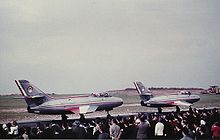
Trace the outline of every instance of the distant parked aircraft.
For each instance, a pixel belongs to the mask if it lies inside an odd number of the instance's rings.
[[[183,94],[173,95],[166,95],[153,97],[153,96],[150,90],[146,88],[145,87],[141,82],[134,82],[134,84],[139,94],[141,100],[141,104],[142,106],[153,107],[158,107],[158,109],[159,111],[159,108],[164,107],[181,106],[190,106],[193,105],[191,104],[200,100],[200,97],[197,95],[191,95],[191,93],[187,95]]]
[[[15,80],[15,82],[24,98],[28,106],[27,109],[29,113],[46,114],[58,114],[62,115],[62,119],[66,118],[65,114],[72,114],[70,113],[76,114],[74,113],[82,114],[89,113],[97,111],[101,111],[103,110],[108,111],[123,104],[123,102],[121,98],[113,97],[109,96],[108,93],[100,93],[89,95],[75,96],[63,98],[53,98],[46,94],[42,91],[26,80]]]

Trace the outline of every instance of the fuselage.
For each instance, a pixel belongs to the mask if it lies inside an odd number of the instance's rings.
[[[105,111],[111,110],[115,107],[119,106],[123,104],[123,102],[121,98],[113,97],[107,96],[109,97],[100,97],[88,96],[86,97],[73,97],[53,99],[42,104],[38,106],[29,108],[31,109],[28,111],[32,113],[45,114],[70,114],[75,112],[72,110],[79,110],[80,107],[83,106],[97,107],[96,111],[98,111],[107,110]]]
[[[177,101],[181,101],[189,103],[193,103],[199,101],[200,99],[201,98],[197,95],[168,95],[166,96],[158,96],[150,98],[149,100],[144,102],[144,105],[142,102],[142,105],[150,107],[170,107],[175,106],[177,105],[173,105],[171,104]]]

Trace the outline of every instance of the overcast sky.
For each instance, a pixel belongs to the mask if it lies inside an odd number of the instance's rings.
[[[19,1],[7,0],[0,0],[0,93],[19,93],[14,81],[16,79],[27,79],[39,87],[44,91],[48,92],[63,93],[78,93],[94,91],[104,91],[114,89],[122,89],[128,87],[133,87],[132,81],[142,81],[147,87],[202,87],[206,88],[211,85],[220,85],[220,0],[214,0],[142,0],[74,0],[23,0]]]

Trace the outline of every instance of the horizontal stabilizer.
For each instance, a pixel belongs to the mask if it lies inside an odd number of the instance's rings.
[[[24,99],[26,98],[31,99],[41,98],[45,97],[40,95],[36,95],[34,96],[24,96],[18,97],[14,97],[14,99]]]
[[[33,98],[31,99],[38,98],[43,98],[45,96],[40,95],[36,95],[34,96],[29,96],[26,98]]]

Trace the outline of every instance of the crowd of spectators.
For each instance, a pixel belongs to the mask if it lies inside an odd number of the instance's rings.
[[[115,140],[122,139],[178,139],[186,140],[199,139],[220,139],[220,112],[216,109],[208,110],[204,109],[200,110],[190,108],[189,111],[179,111],[167,113],[149,113],[151,114],[140,113],[137,115],[132,115],[124,117],[122,116],[102,118],[86,119],[82,116],[79,120],[75,120],[74,122],[64,121],[59,124],[54,121],[46,124],[40,123],[37,124],[37,127],[30,127],[26,126],[18,127],[16,120],[11,123],[1,125],[0,134],[0,138],[9,138],[32,139],[47,139],[51,138],[66,139],[111,139]]]

